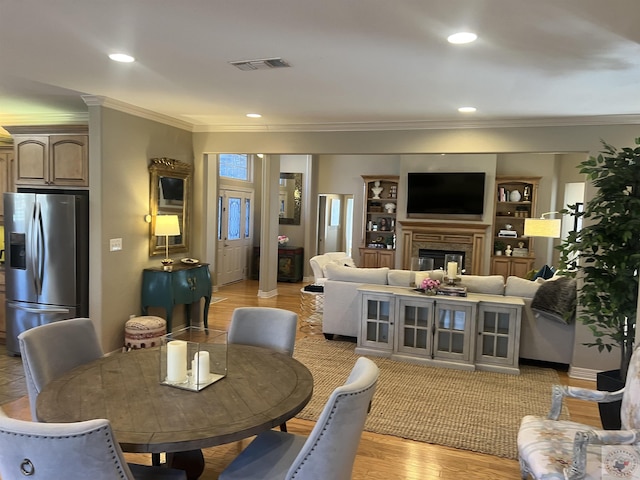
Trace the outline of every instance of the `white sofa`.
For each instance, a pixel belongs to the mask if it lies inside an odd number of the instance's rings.
[[[327,253],[314,256],[309,260],[314,276],[314,283],[318,285],[322,285],[326,279],[325,274],[326,265],[330,263],[352,267],[356,267],[356,266],[352,258],[348,256],[346,252],[327,252]]]
[[[531,305],[532,299],[544,280],[532,281],[516,277],[508,277],[506,283],[501,275],[478,276],[474,275],[465,275],[462,282],[470,293],[517,296],[522,298],[525,304],[522,314],[521,327],[520,358],[570,365],[572,356],[575,332],[574,324],[565,324],[533,312]],[[414,272],[406,270],[395,270],[387,268],[358,268],[348,267],[334,263],[327,263],[323,270],[324,280],[324,293],[323,332],[328,339],[336,335],[358,337],[360,322],[360,310],[358,288],[366,284],[401,286],[409,287],[414,281]],[[430,277],[441,279],[444,272],[440,270],[430,272]]]

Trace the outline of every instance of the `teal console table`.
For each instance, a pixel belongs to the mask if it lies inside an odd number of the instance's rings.
[[[166,271],[161,267],[148,268],[143,271],[142,292],[142,315],[148,315],[148,307],[160,307],[166,309],[167,333],[172,332],[172,314],[175,305],[184,304],[187,318],[187,326],[191,326],[191,305],[204,297],[205,301],[203,315],[204,327],[208,329],[208,314],[212,291],[211,275],[207,264],[187,265],[181,263],[172,265],[172,271]]]

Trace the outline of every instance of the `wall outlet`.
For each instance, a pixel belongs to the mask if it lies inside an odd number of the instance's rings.
[[[110,251],[118,251],[122,250],[122,238],[117,238],[113,239],[110,239]]]

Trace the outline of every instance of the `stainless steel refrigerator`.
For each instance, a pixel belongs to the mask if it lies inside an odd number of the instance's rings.
[[[18,334],[39,325],[70,318],[88,316],[88,192],[70,193],[64,190],[64,193],[4,193],[6,308],[6,346],[8,354],[19,355]]]

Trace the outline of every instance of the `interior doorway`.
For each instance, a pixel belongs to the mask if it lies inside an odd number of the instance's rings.
[[[341,251],[346,251],[348,256],[351,256],[353,233],[353,195],[337,194],[320,194],[318,201],[318,237],[317,241],[318,249],[317,254],[323,254],[328,252]]]

